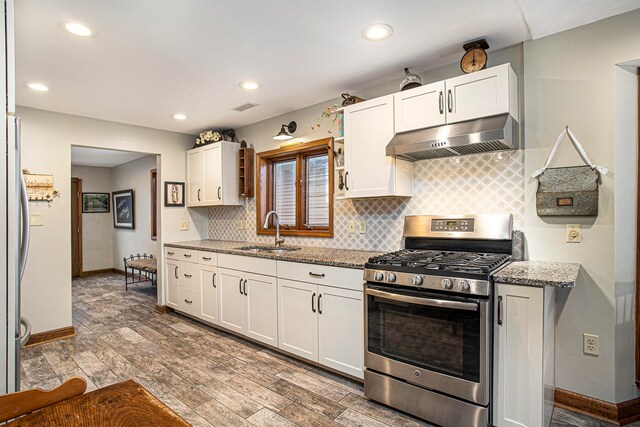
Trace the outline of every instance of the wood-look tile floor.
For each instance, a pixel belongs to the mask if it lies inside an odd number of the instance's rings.
[[[80,376],[86,379],[89,390],[133,378],[194,426],[427,426],[424,422],[364,398],[362,386],[354,382],[176,314],[160,314],[155,311],[155,289],[146,284],[134,285],[125,292],[123,277],[114,273],[73,280],[73,321],[78,336],[25,348],[22,355],[21,381],[23,390],[34,387],[51,389],[72,376]],[[554,426],[609,426],[587,417],[557,409],[554,414]]]

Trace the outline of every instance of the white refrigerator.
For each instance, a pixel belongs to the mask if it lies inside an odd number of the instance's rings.
[[[28,340],[31,328],[28,321],[20,316],[20,285],[28,253],[29,231],[29,222],[28,201],[25,184],[20,165],[20,120],[15,114],[14,22],[14,0],[2,0],[3,14],[4,19],[0,18],[0,34],[2,38],[0,58],[4,77],[0,82],[0,93],[4,93],[4,119],[0,125],[0,131],[3,136],[6,155],[0,163],[0,239],[3,243],[0,247],[0,328],[0,394],[16,391],[20,389],[20,375],[19,362],[21,345]]]

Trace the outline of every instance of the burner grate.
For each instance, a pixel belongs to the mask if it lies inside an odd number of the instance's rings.
[[[510,256],[505,254],[445,251],[406,249],[370,258],[369,264],[384,266],[392,266],[413,268],[417,269],[442,270],[450,272],[480,274],[487,274],[503,264]]]

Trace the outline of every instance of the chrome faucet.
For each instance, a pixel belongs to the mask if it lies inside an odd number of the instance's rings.
[[[268,229],[269,227],[269,220],[272,214],[273,215],[275,216],[276,229],[275,242],[275,247],[278,248],[284,243],[285,239],[281,238],[280,233],[279,215],[278,215],[276,211],[271,211],[266,214],[265,221],[263,228]]]

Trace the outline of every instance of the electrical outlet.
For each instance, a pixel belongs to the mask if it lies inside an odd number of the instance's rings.
[[[245,230],[246,228],[246,222],[243,220],[238,220],[237,223],[237,230]]]
[[[581,225],[579,224],[567,224],[566,227],[566,242],[569,243],[580,243],[582,240]]]
[[[349,234],[355,234],[355,221],[348,221],[347,228]]]
[[[366,233],[366,220],[360,220],[358,223],[358,231],[361,235],[362,234]]]
[[[583,350],[584,354],[594,355],[595,356],[599,356],[599,336],[591,334],[583,333]]]
[[[180,222],[180,231],[185,231],[189,230],[189,222],[188,220],[184,220]]]

